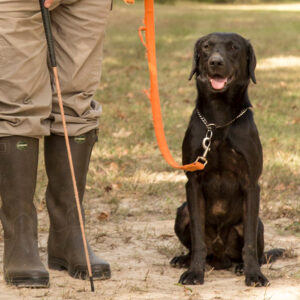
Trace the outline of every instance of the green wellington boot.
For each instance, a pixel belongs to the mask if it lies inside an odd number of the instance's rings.
[[[45,161],[48,178],[48,185],[46,193],[46,199],[50,220],[50,229],[48,243],[48,265],[50,269],[63,270],[67,270],[71,277],[84,279],[88,278],[88,274],[86,261],[76,205],[64,138],[64,136],[52,135],[45,138]],[[86,182],[86,177],[93,145],[97,139],[97,132],[94,130],[77,137],[70,137],[70,143],[79,195],[80,201],[82,203]],[[107,262],[97,257],[93,252],[90,246],[88,246],[93,276],[96,279],[106,279],[110,278],[110,267]]]
[[[40,260],[37,239],[37,216],[35,207],[33,203],[36,181],[38,158],[38,148],[39,143],[38,139],[26,137],[14,136],[0,137],[0,193],[2,204],[0,215],[4,232],[4,276],[7,283],[15,285],[19,287],[49,287],[49,274]]]

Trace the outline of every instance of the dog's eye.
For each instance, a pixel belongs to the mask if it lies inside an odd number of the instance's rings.
[[[209,48],[209,44],[207,43],[203,45],[203,49],[207,50]]]
[[[238,46],[237,46],[234,44],[232,44],[231,47],[231,49],[236,51],[237,50],[239,49]]]

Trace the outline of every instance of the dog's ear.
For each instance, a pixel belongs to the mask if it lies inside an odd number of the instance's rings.
[[[195,44],[194,49],[193,61],[192,66],[192,68],[189,78],[190,81],[192,79],[195,73],[198,74],[198,66],[199,58],[198,49],[200,41],[199,39]]]
[[[254,84],[255,83],[256,83],[255,71],[256,65],[256,58],[253,47],[252,46],[250,42],[248,42],[248,69],[249,75]]]

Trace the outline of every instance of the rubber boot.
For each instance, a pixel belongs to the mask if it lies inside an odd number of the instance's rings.
[[[64,136],[52,135],[45,138],[45,161],[48,178],[48,185],[46,193],[46,201],[50,219],[50,229],[48,243],[48,265],[50,269],[61,270],[67,270],[71,277],[83,279],[88,279],[88,274],[86,260],[79,222],[70,170],[67,155]],[[70,145],[74,166],[80,201],[81,204],[85,189],[87,173],[91,154],[93,146],[97,138],[97,132],[94,130],[83,135],[75,137],[70,137]],[[107,262],[97,257],[93,252],[90,246],[88,246],[93,276],[96,279],[106,279],[110,278],[110,267]],[[83,208],[81,207],[83,215],[84,216]]]
[[[4,276],[7,283],[15,285],[19,287],[48,287],[49,283],[49,274],[40,260],[37,239],[37,215],[33,200],[35,189],[37,172],[39,139],[26,137],[14,136],[0,137],[0,192],[2,203],[0,214],[4,232]]]

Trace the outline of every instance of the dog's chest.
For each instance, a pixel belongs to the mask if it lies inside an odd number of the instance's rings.
[[[207,158],[208,159],[208,163],[202,177],[202,188],[206,203],[206,213],[209,215],[212,222],[220,222],[221,220],[234,221],[231,219],[240,219],[240,213],[234,215],[233,211],[242,212],[242,201],[243,195],[242,191],[249,180],[247,165],[245,158],[228,142],[213,141],[212,148]]]
[[[224,172],[229,172],[233,174],[237,174],[242,175],[241,172],[246,176],[246,162],[244,157],[238,152],[237,147],[231,144],[229,140],[221,140],[217,139],[212,141],[210,150],[208,153],[208,164],[206,169],[208,173],[217,172],[215,171]]]

